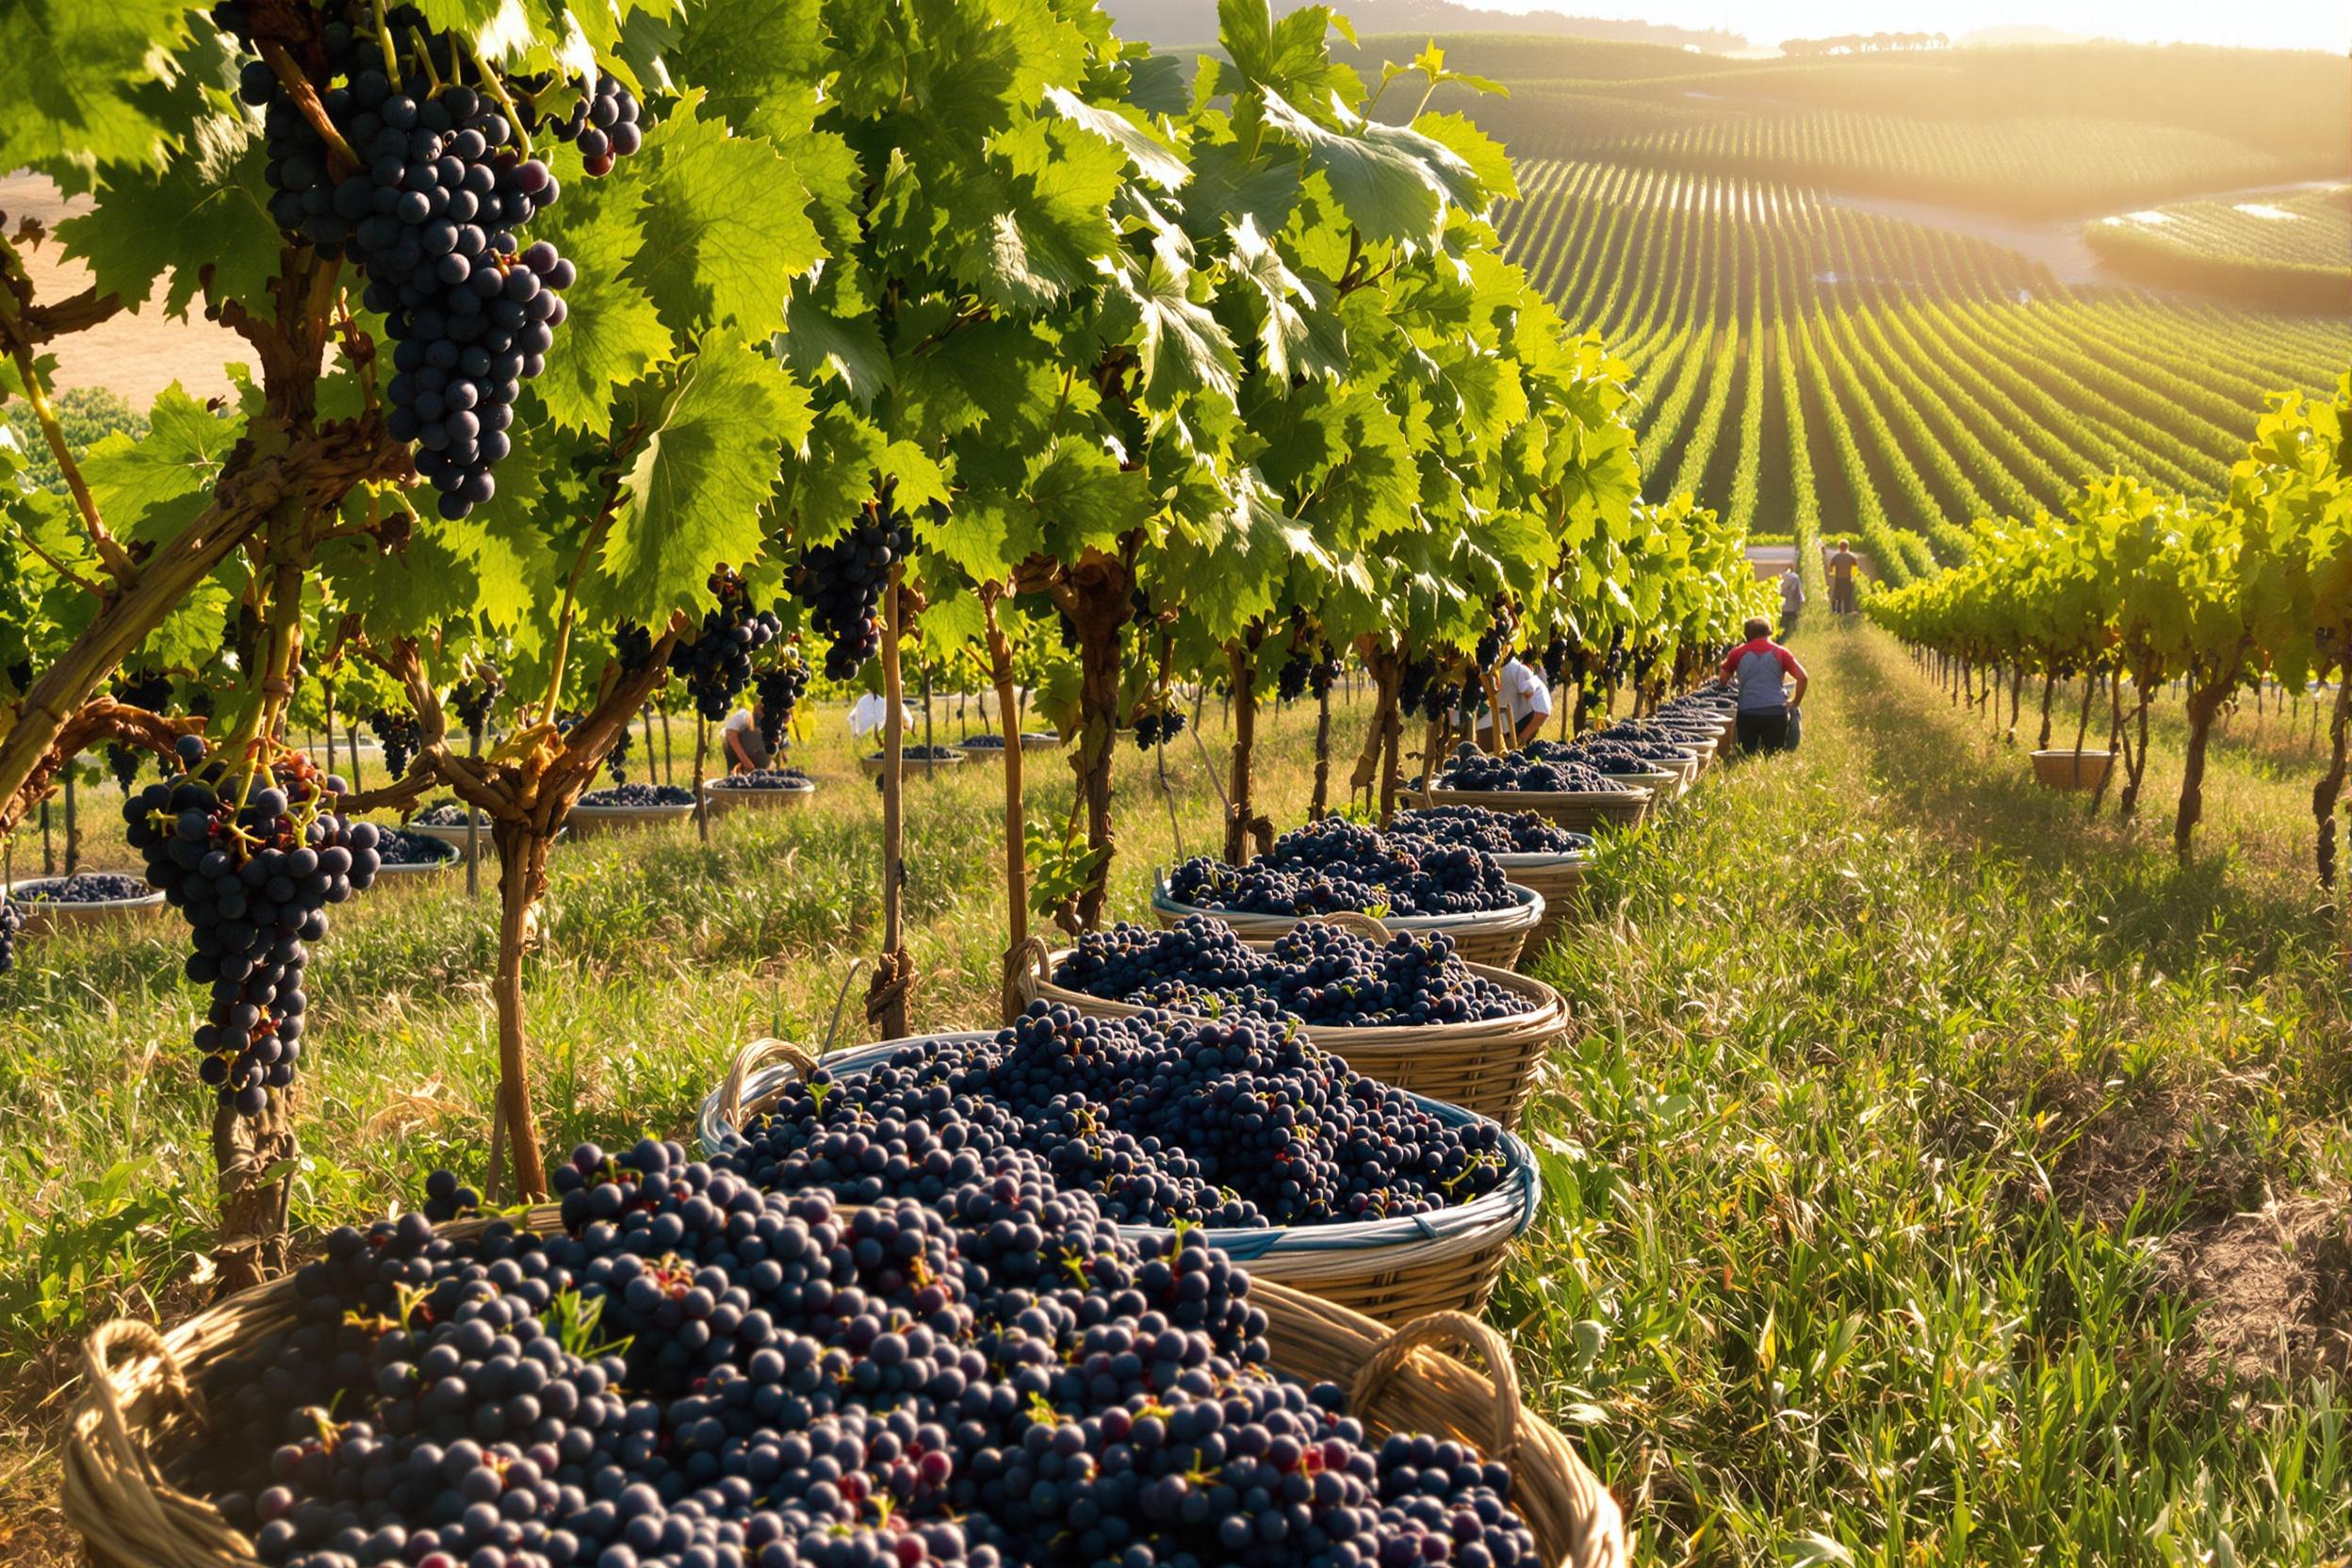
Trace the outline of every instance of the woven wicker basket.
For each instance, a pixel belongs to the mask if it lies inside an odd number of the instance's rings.
[[[959,750],[951,750],[948,756],[936,758],[902,757],[901,769],[903,777],[943,772],[962,765],[968,760],[967,754]],[[878,757],[860,757],[858,765],[867,777],[879,777],[885,769],[885,759]]]
[[[1527,939],[1521,962],[1531,962],[1545,951],[1581,909],[1585,876],[1590,865],[1590,855],[1584,851],[1557,854],[1502,854],[1494,856],[1511,883],[1531,888],[1544,898],[1544,916]]]
[[[1504,812],[1534,811],[1566,829],[1588,832],[1606,826],[1634,826],[1645,820],[1654,797],[1645,788],[1622,792],[1463,791],[1440,788],[1423,792],[1424,803],[1434,806],[1473,806]]]
[[[1519,962],[1529,939],[1542,923],[1545,913],[1545,899],[1533,889],[1514,884],[1510,888],[1515,902],[1511,909],[1461,915],[1380,917],[1389,930],[1413,932],[1442,931],[1454,939],[1457,953],[1467,962],[1511,969]],[[1169,894],[1164,878],[1156,879],[1151,906],[1152,916],[1163,927],[1172,927],[1189,915],[1203,915],[1228,924],[1245,939],[1272,940],[1307,917],[1272,915],[1209,908],[1177,901]]]
[[[1507,970],[1473,964],[1472,972],[1531,1003],[1529,1011],[1499,1020],[1414,1026],[1300,1025],[1307,1037],[1366,1076],[1500,1122],[1506,1129],[1515,1129],[1541,1066],[1570,1027],[1565,1003],[1550,986]],[[1146,1007],[1054,986],[1050,977],[1073,950],[1052,951],[1033,936],[1023,951],[1018,984],[1023,1003],[1041,998],[1092,1017],[1128,1017],[1150,1009]],[[1392,932],[1369,917],[1342,912],[1324,919],[1385,943]]]
[[[1482,1311],[1513,1242],[1533,1221],[1542,1194],[1532,1154],[1515,1135],[1505,1134],[1509,1180],[1496,1191],[1443,1213],[1361,1223],[1246,1230],[1208,1228],[1208,1238],[1258,1277],[1294,1285],[1388,1323],[1399,1323],[1436,1310]],[[697,1131],[706,1152],[716,1152],[791,1080],[818,1065],[816,1056],[790,1043],[762,1038],[739,1052],[725,1080],[704,1101]],[[839,1079],[851,1081],[910,1041],[899,1040],[832,1054],[822,1064]],[[1462,1108],[1415,1095],[1420,1106],[1455,1124],[1477,1119]],[[928,1036],[942,1042],[974,1044],[995,1039],[995,1031]],[[1160,1234],[1150,1227],[1121,1227],[1128,1234]]]
[[[261,1568],[249,1540],[228,1525],[205,1498],[182,1490],[193,1457],[207,1443],[206,1405],[253,1370],[239,1355],[254,1341],[293,1322],[299,1306],[291,1275],[222,1301],[165,1331],[127,1318],[102,1325],[84,1341],[81,1380],[63,1454],[62,1510],[95,1568]],[[1261,1277],[1252,1277],[1250,1300],[1266,1313],[1273,1369],[1302,1381],[1338,1383],[1375,1437],[1394,1431],[1426,1432],[1464,1442],[1511,1468],[1513,1505],[1533,1531],[1547,1568],[1625,1568],[1628,1550],[1618,1506],[1566,1437],[1522,1405],[1508,1345],[1491,1327],[1460,1314],[1433,1314],[1396,1330]],[[557,1227],[555,1208],[533,1209],[522,1223],[541,1233]],[[477,1220],[443,1228],[446,1234],[467,1234],[490,1222]],[[1482,1369],[1445,1352],[1457,1348],[1474,1352]]]
[[[2101,749],[2050,749],[2032,752],[2031,759],[2037,781],[2046,788],[2071,791],[2095,790],[2105,782],[2113,762],[2113,752]]]
[[[687,821],[696,808],[690,803],[681,805],[646,807],[599,807],[574,805],[567,813],[564,823],[578,839],[584,841],[611,832],[628,831]]]
[[[713,778],[703,785],[704,796],[714,815],[736,809],[761,811],[780,810],[804,805],[813,797],[817,788],[813,782],[792,788],[766,788],[751,789],[727,786]]]
[[[65,880],[57,877],[23,878],[15,883],[0,885],[0,897],[12,904],[21,917],[23,933],[30,935],[55,929],[136,923],[169,911],[164,893],[158,890],[135,898],[74,904],[26,900],[17,896],[20,890]]]

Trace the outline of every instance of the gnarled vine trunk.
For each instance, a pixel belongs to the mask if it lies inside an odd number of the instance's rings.
[[[1111,782],[1121,678],[1120,629],[1132,614],[1133,572],[1121,558],[1091,551],[1068,573],[1054,598],[1077,629],[1080,659],[1080,743],[1070,758],[1086,818],[1088,844],[1094,862],[1077,899],[1075,917],[1080,929],[1093,929],[1100,924],[1116,848],[1111,811]]]
[[[2315,852],[2319,880],[2324,889],[2334,887],[2337,858],[2338,811],[2346,782],[2348,733],[2352,733],[2352,664],[2348,664],[2339,678],[2329,726],[2330,741],[2329,764],[2312,792],[2312,810],[2317,829]]]
[[[294,1129],[293,1085],[273,1092],[260,1116],[245,1117],[224,1102],[215,1110],[212,1136],[220,1217],[213,1260],[219,1271],[214,1294],[223,1298],[283,1274],[288,1258],[287,1220],[291,1182],[300,1153]]]
[[[1001,1016],[1009,1024],[1021,1010],[1017,972],[1028,937],[1028,898],[1025,835],[1024,766],[1016,700],[1013,652],[997,615],[997,595],[993,584],[981,593],[990,679],[999,703],[998,722],[1004,747],[1003,769],[1007,922],[1000,997]]]
[[[540,1200],[547,1190],[540,1136],[531,1094],[522,991],[524,956],[539,940],[538,903],[544,898],[549,837],[540,824],[525,821],[495,822],[491,834],[499,853],[500,923],[498,958],[493,979],[500,1074],[497,1122],[514,1174],[513,1193],[522,1200]],[[494,1164],[489,1180],[496,1184],[499,1175]]]
[[[1250,857],[1252,841],[1262,836],[1252,798],[1252,766],[1257,713],[1254,655],[1261,638],[1254,630],[1228,647],[1233,732],[1229,773],[1229,804],[1224,841],[1224,858],[1229,864],[1240,864]]]

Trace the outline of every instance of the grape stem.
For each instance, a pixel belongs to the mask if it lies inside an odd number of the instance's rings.
[[[401,82],[401,75],[398,66],[397,49],[386,20],[383,0],[371,0],[371,8],[376,32],[387,76],[393,88],[398,90]]]
[[[442,90],[443,83],[431,55],[428,40],[412,28],[412,36],[415,40],[417,57],[427,76],[429,88],[429,95],[437,97]]]
[[[0,287],[0,321],[7,323],[10,355],[16,367],[23,388],[77,507],[91,542],[110,574],[125,587],[135,579],[136,569],[127,553],[106,530],[85,479],[70,449],[29,344],[22,331],[19,300],[13,287]],[[4,266],[8,283],[26,280],[28,275],[13,244],[0,234],[0,268]],[[74,577],[43,551],[44,559],[69,578]],[[94,594],[99,591],[73,579]]]
[[[362,168],[360,159],[328,117],[313,85],[279,43],[264,40],[258,45],[261,57],[286,90],[299,111],[327,145],[332,156],[347,173]]]
[[[533,155],[531,140],[522,118],[498,77],[483,61],[478,50],[468,43],[467,54],[484,89],[503,108],[523,157],[528,158]]]

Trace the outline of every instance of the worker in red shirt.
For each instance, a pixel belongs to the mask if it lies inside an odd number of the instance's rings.
[[[1723,662],[1720,674],[1737,692],[1736,738],[1741,752],[1786,749],[1792,714],[1802,703],[1809,680],[1805,670],[1789,650],[1770,639],[1771,623],[1760,616],[1745,622],[1746,642],[1731,650]],[[1794,678],[1793,694],[1785,691],[1781,680],[1784,674]]]

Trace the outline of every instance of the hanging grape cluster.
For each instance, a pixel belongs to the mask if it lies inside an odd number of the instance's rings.
[[[623,621],[616,626],[612,635],[613,659],[625,676],[640,673],[649,666],[653,658],[653,636],[648,629],[634,622]]]
[[[631,742],[631,731],[625,722],[619,728],[615,742],[609,753],[606,761],[608,775],[613,784],[617,786],[626,782],[626,762]]]
[[[743,580],[724,567],[713,573],[708,582],[720,602],[706,614],[696,638],[675,645],[669,659],[670,671],[684,678],[699,715],[712,722],[723,722],[752,676],[752,655],[780,633],[781,622],[774,612],[752,612]]]
[[[368,713],[367,722],[379,742],[387,772],[396,779],[404,776],[409,762],[421,747],[421,727],[414,712],[406,710],[392,710],[379,707]]]
[[[181,774],[170,782],[152,783],[123,805],[127,839],[143,855],[147,877],[188,921],[192,950],[184,969],[188,981],[212,988],[206,1021],[192,1032],[204,1081],[241,1116],[260,1116],[272,1090],[291,1084],[300,1055],[307,1005],[302,981],[309,947],[328,932],[326,906],[369,886],[378,869],[376,826],[348,822],[333,810],[342,781],[323,776],[299,752],[272,746],[241,766],[189,735],[176,743]]]
[[[797,597],[810,610],[816,629],[829,639],[824,672],[832,680],[849,680],[880,648],[881,633],[877,610],[893,564],[906,559],[912,548],[912,533],[903,514],[884,502],[869,504],[852,528],[832,543],[810,547],[803,552],[795,581]]]
[[[258,25],[284,26],[283,8],[223,0],[212,19],[257,53],[285,51],[280,58],[323,60],[318,104],[360,166],[346,168],[266,58],[248,59],[240,73],[239,96],[264,112],[271,216],[283,229],[331,256],[349,256],[368,279],[364,303],[382,315],[394,348],[385,426],[397,440],[415,443],[416,470],[438,490],[441,515],[460,519],[495,494],[494,469],[512,449],[508,433],[522,382],[539,373],[566,310],[560,292],[575,282],[575,268],[544,239],[525,245],[516,232],[561,195],[547,162],[527,151],[535,105],[516,125],[508,99],[547,90],[548,82],[518,76],[500,83],[473,60],[485,94],[458,79],[471,51],[456,35],[434,32],[415,6],[386,7],[382,36],[368,6],[333,0],[310,13],[316,36],[257,36]],[[601,77],[571,116],[544,124],[548,139],[577,144],[596,174],[640,142],[636,106],[617,82]],[[414,41],[402,75],[394,76],[379,38]]]
[[[1563,684],[1572,649],[1566,638],[1555,635],[1547,644],[1542,656],[1542,666],[1547,684],[1554,686]]]
[[[1163,706],[1137,713],[1134,723],[1134,738],[1138,750],[1147,750],[1173,740],[1184,731],[1186,717],[1180,709]]]
[[[492,708],[506,688],[503,677],[495,667],[487,664],[477,664],[472,675],[457,683],[451,691],[448,705],[464,729],[478,741],[484,733]]]
[[[1278,671],[1277,691],[1281,702],[1293,702],[1311,690],[1318,698],[1328,692],[1342,673],[1342,664],[1329,642],[1311,647],[1302,645],[1294,648]]]
[[[796,704],[805,692],[809,677],[808,668],[793,658],[759,673],[755,687],[760,743],[764,750],[772,756],[777,751]]]

